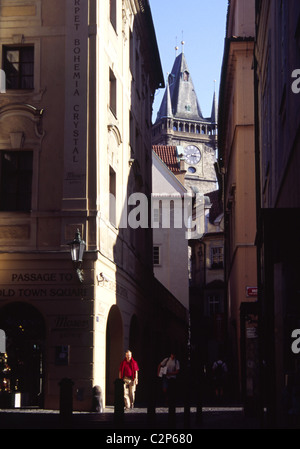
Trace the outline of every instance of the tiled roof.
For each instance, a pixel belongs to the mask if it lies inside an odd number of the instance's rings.
[[[171,171],[175,174],[179,174],[180,172],[180,167],[179,162],[177,158],[177,151],[176,146],[158,145],[154,145],[153,150],[169,169]]]

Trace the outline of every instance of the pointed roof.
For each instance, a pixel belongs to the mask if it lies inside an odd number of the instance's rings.
[[[181,119],[197,121],[203,120],[202,114],[189,70],[184,53],[183,52],[176,57],[171,73],[168,77],[167,87],[159,110],[157,116],[157,121],[165,117],[171,117]]]
[[[173,116],[171,100],[169,84],[169,82],[167,82],[166,88],[161,105],[159,110],[157,114],[157,118],[156,121],[157,121],[163,118],[172,118]]]
[[[218,107],[217,100],[216,91],[214,91],[213,101],[211,115],[211,123],[216,124],[217,124],[218,111]]]

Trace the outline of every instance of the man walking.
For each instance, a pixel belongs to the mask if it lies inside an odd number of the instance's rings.
[[[135,395],[136,390],[136,386],[138,383],[138,374],[139,368],[137,362],[133,359],[131,350],[127,350],[125,354],[125,359],[121,362],[119,372],[119,378],[124,381],[124,395],[125,409],[129,409],[134,407]]]

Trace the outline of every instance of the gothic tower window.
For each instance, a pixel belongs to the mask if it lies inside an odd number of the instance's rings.
[[[168,78],[168,82],[170,86],[173,84],[174,79],[174,75],[173,74],[169,74]]]
[[[183,74],[182,79],[183,77],[183,81],[189,81],[189,72],[188,71],[184,71]]]

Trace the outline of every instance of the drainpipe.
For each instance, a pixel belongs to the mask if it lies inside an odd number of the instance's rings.
[[[255,39],[254,52],[254,112],[255,134],[255,176],[256,198],[256,241],[255,241],[257,252],[257,279],[258,295],[257,299],[258,305],[258,315],[259,361],[260,403],[258,404],[261,426],[263,429],[265,397],[265,388],[269,388],[264,383],[265,374],[264,359],[264,343],[269,337],[264,335],[263,299],[262,286],[263,282],[262,275],[262,247],[263,231],[261,209],[261,186],[260,155],[260,130],[259,113],[258,90],[258,86],[259,82],[257,73],[258,69],[258,65],[255,52],[256,50],[256,41]]]

